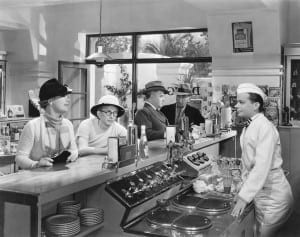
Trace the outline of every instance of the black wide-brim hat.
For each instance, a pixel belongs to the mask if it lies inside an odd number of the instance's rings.
[[[169,92],[165,87],[161,81],[151,81],[147,83],[146,83],[145,87],[142,92],[144,94],[148,93],[146,92],[155,91],[161,91],[165,94],[168,94]]]
[[[39,93],[39,97],[40,101],[46,101],[50,99],[55,97],[60,96],[62,97],[72,93],[72,89],[71,89],[66,85],[62,85],[56,78],[52,78],[44,83],[41,87]]]
[[[104,96],[103,96],[99,99],[98,104],[94,105],[91,109],[91,113],[95,116],[97,117],[97,112],[100,108],[101,106],[106,105],[110,105],[114,106],[118,108],[118,113],[117,117],[121,117],[125,112],[125,110],[119,103],[119,102],[118,98],[112,95],[106,95]]]

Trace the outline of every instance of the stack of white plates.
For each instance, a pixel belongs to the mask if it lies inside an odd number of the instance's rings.
[[[103,209],[95,208],[84,208],[79,211],[80,221],[81,224],[86,226],[90,226],[102,223],[104,220],[104,213]]]
[[[47,236],[54,236],[67,237],[75,235],[80,232],[80,220],[78,216],[71,215],[65,214],[57,214],[59,215],[54,215],[46,219],[46,232]]]
[[[78,213],[81,207],[81,206],[80,202],[73,200],[69,200],[67,201],[59,202],[58,205],[57,212],[60,214],[69,214],[73,215],[78,216]]]

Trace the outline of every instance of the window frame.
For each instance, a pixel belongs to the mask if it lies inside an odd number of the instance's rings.
[[[58,81],[63,84],[64,84],[63,69],[62,71],[63,67],[75,68],[77,69],[84,70],[85,75],[86,74],[88,73],[88,69],[86,64],[84,63],[67,61],[59,60],[58,63]],[[73,91],[72,94],[75,94],[84,96],[85,100],[84,107],[84,117],[69,118],[69,120],[73,122],[78,120],[81,121],[87,118],[89,114],[89,97],[88,95],[89,91],[88,80],[86,75],[86,80],[84,81],[86,90],[82,91]]]
[[[110,36],[125,36],[132,35],[132,59],[117,59],[107,60],[102,64],[132,64],[132,103],[137,103],[137,64],[158,63],[212,63],[212,57],[191,57],[169,58],[138,58],[137,55],[138,42],[137,41],[139,35],[162,34],[183,33],[208,32],[207,28],[193,28],[189,29],[179,29],[159,31],[132,32],[113,33],[109,33],[101,34],[101,37]],[[94,34],[86,34],[86,46],[85,53],[86,57],[88,56],[90,47],[90,38],[95,37],[100,37],[99,33]]]

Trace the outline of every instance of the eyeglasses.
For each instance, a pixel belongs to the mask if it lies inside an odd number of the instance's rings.
[[[117,117],[118,113],[118,111],[107,111],[99,110],[105,114],[107,115],[105,116],[111,116],[114,115],[112,116]]]

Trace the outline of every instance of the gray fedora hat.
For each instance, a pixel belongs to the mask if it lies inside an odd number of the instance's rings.
[[[165,87],[161,81],[149,81],[151,82],[146,83],[145,87],[142,92],[144,94],[151,91],[161,91],[165,93],[166,94],[170,93],[169,92]]]

